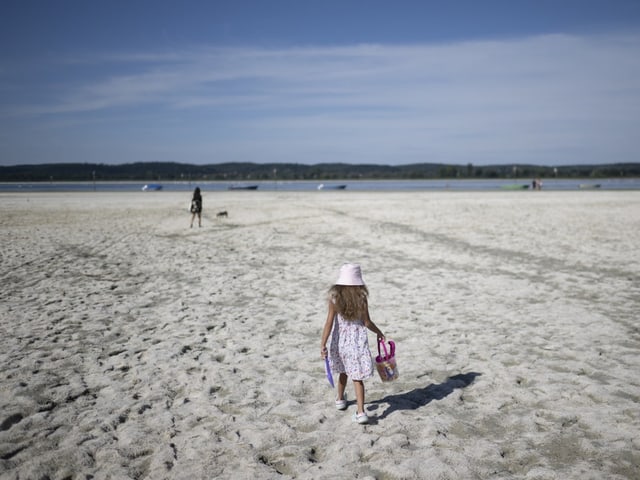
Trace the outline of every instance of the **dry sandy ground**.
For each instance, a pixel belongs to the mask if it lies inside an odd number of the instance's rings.
[[[0,199],[1,276],[0,317],[0,478],[5,479],[414,479],[640,479],[640,247],[640,192],[423,192],[403,193],[318,192],[204,192],[204,227],[189,229],[189,193],[147,193],[1,194]],[[344,261],[360,262],[369,288],[371,317],[396,344],[400,378],[391,384],[374,378],[366,382],[370,426],[352,424],[353,402],[346,413],[336,411],[319,355],[320,335],[326,313],[326,292]],[[228,210],[229,218],[215,218],[218,210]]]

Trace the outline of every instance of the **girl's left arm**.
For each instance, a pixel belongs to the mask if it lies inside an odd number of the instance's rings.
[[[379,329],[371,319],[369,313],[368,308],[367,308],[364,320],[364,324],[366,328],[367,328],[373,332],[376,333],[378,341],[385,341],[385,337],[381,330]]]

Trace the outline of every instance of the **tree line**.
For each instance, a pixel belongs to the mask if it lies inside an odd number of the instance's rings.
[[[537,178],[593,178],[640,177],[640,163],[628,163],[593,165],[546,166],[526,165],[496,165],[476,166],[472,164],[462,165],[432,164],[428,163],[399,165],[328,163],[311,165],[284,163],[229,163],[198,165],[167,162],[150,163],[142,162],[118,165],[82,163],[69,163],[5,166],[0,166],[0,182],[83,181],[254,181],[277,180],[317,180],[436,179]]]

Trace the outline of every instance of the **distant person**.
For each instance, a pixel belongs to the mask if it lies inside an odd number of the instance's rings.
[[[537,188],[537,181],[538,180],[534,179],[532,181],[532,190],[536,190]]]
[[[201,192],[199,187],[196,187],[193,193],[190,210],[192,214],[190,227],[192,228],[194,220],[197,214],[198,222],[198,226],[201,227],[202,200]]]
[[[360,265],[346,264],[340,268],[339,277],[335,285],[329,289],[328,313],[322,335],[321,344],[321,358],[328,357],[331,370],[339,374],[335,404],[338,410],[345,410],[347,406],[345,390],[348,377],[352,378],[356,396],[357,410],[352,418],[359,424],[366,424],[370,420],[364,411],[365,391],[363,380],[373,376],[373,363],[368,343],[367,328],[375,333],[379,341],[384,341],[384,333],[371,321],[368,309],[368,290],[362,278]],[[329,351],[325,345],[331,336]]]

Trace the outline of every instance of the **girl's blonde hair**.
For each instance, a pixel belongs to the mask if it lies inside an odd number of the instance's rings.
[[[337,312],[341,314],[344,319],[349,320],[357,320],[362,319],[367,311],[368,305],[367,298],[369,293],[366,285],[356,286],[335,285],[330,288],[329,293],[330,300],[334,303]]]

